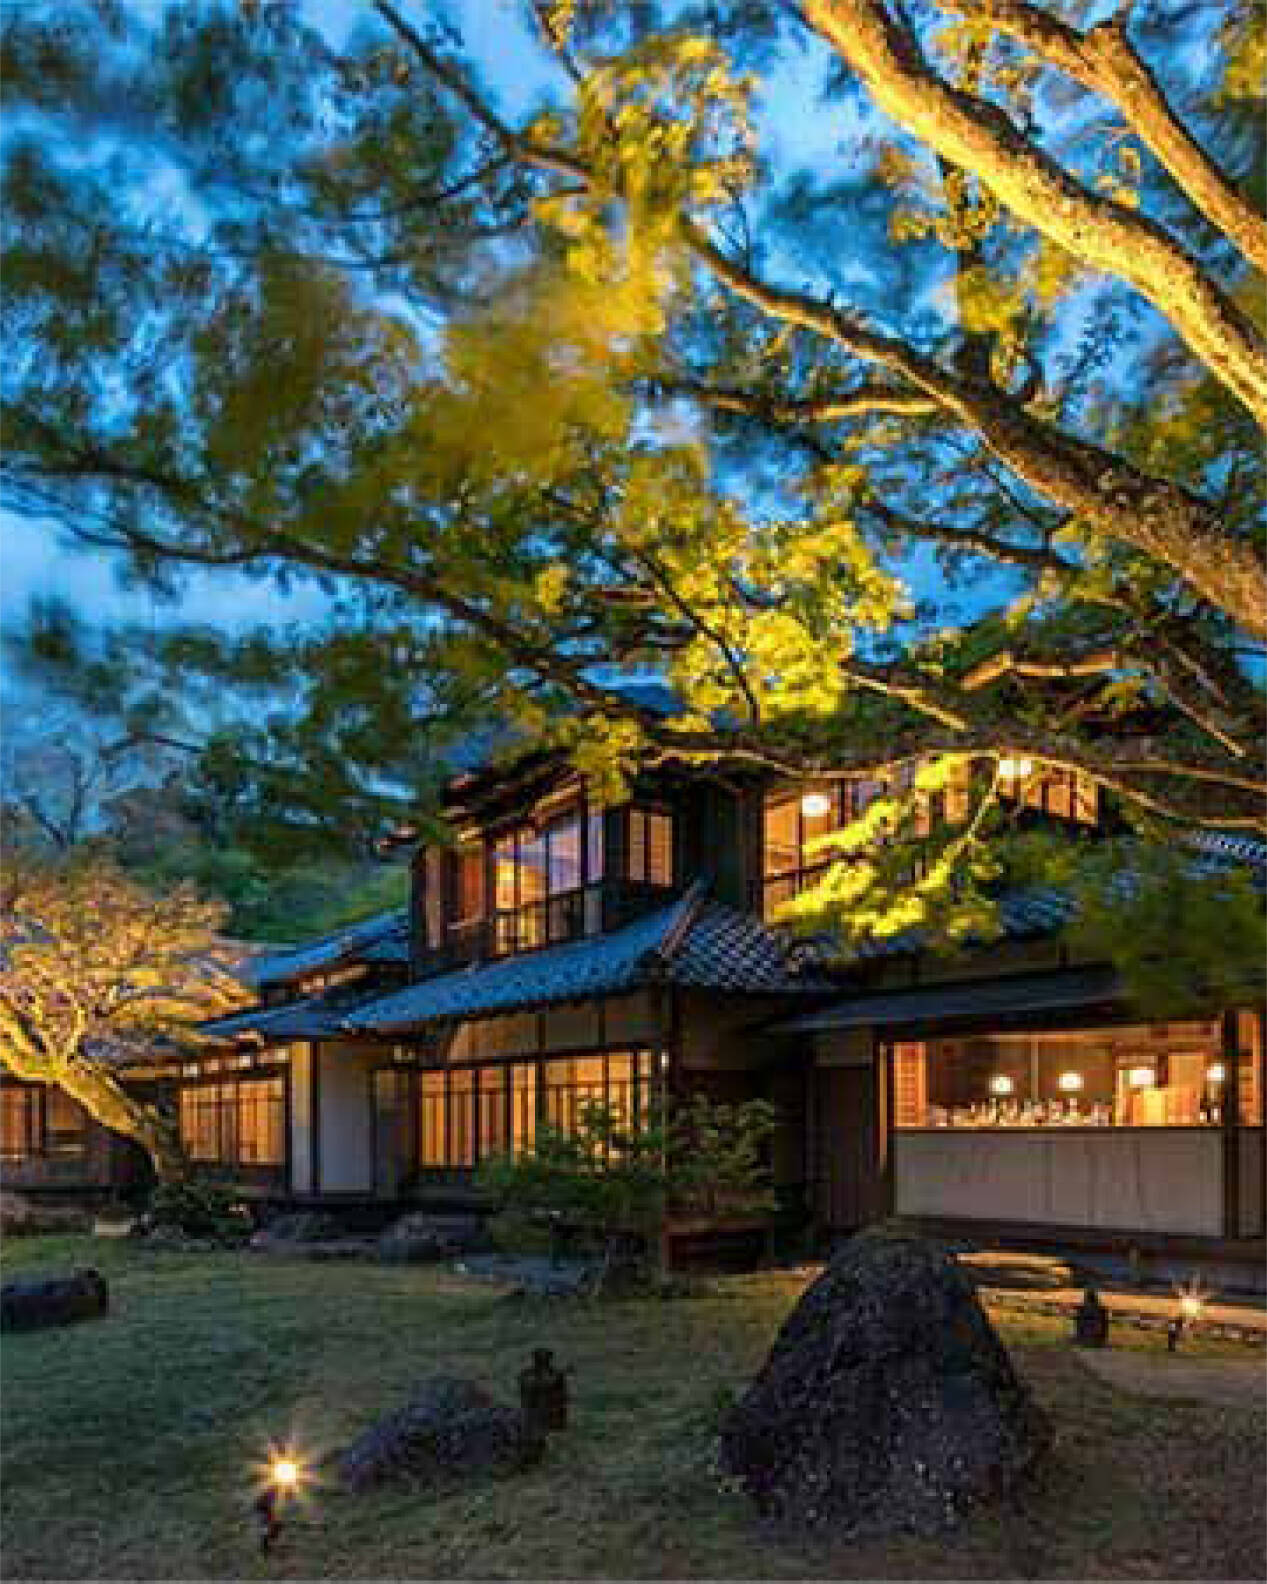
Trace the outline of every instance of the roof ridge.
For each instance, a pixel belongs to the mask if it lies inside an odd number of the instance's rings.
[[[700,876],[685,891],[678,904],[675,916],[671,916],[666,926],[665,932],[658,944],[647,951],[646,958],[657,958],[665,965],[671,962],[679,953],[691,929],[697,920],[708,895],[708,882]]]

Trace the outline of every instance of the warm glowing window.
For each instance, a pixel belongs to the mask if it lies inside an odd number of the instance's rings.
[[[1054,818],[1094,827],[1099,822],[1099,788],[1092,778],[1079,771],[1035,769],[1023,760],[1011,766],[1014,773],[1001,775],[999,785],[1000,796],[1018,807],[1044,813]],[[1024,775],[1015,772],[1024,769]]]
[[[508,1069],[501,1066],[481,1068],[478,1075],[478,1123],[477,1132],[479,1157],[482,1162],[509,1153],[510,1127],[508,1081]]]
[[[236,1114],[237,1160],[243,1165],[275,1166],[285,1164],[285,1094],[284,1081],[280,1076],[262,1079],[244,1080],[236,1085],[233,1100]]]
[[[613,1051],[540,1061],[488,1064],[479,1067],[424,1071],[419,1077],[419,1164],[423,1169],[470,1168],[488,1160],[532,1149],[541,1117],[563,1132],[575,1132],[587,1104],[606,1105],[623,1126],[633,1128],[648,1117],[652,1084],[652,1057],[646,1052]]]
[[[673,822],[670,814],[646,809],[633,808],[628,811],[628,877],[632,882],[664,887],[672,887],[674,876],[673,843]]]
[[[183,1089],[180,1096],[179,1126],[182,1145],[190,1160],[208,1164],[273,1167],[286,1164],[286,1120],[285,1081],[280,1074],[216,1084],[193,1084]]]
[[[38,1089],[6,1085],[0,1088],[0,1159],[12,1162],[20,1161],[40,1152],[39,1123],[39,1093]]]
[[[1238,1061],[1238,1083],[1239,1117],[1242,1124],[1256,1126],[1263,1124],[1264,1103],[1263,1014],[1258,1011],[1244,1010],[1236,1014]]]
[[[601,814],[592,811],[584,823],[578,807],[560,815],[541,826],[524,826],[497,839],[494,845],[495,950],[504,954],[577,937],[583,930],[583,888],[601,878],[602,838]]]
[[[442,1071],[426,1071],[421,1075],[419,1133],[420,1163],[425,1169],[447,1166],[447,1140],[446,1073]]]
[[[463,923],[481,919],[484,912],[484,852],[482,844],[461,848],[455,856],[455,908],[457,921]]]
[[[1218,1021],[1110,1027],[1052,1032],[982,1034],[961,1038],[897,1044],[893,1051],[894,1109],[896,1126],[945,1128],[1093,1126],[1196,1126],[1220,1124],[1227,1101],[1228,1081]]]

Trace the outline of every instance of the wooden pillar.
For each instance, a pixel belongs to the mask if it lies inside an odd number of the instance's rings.
[[[896,1205],[894,1170],[894,1047],[891,1041],[876,1039],[873,1034],[873,1056],[876,1072],[877,1134],[877,1166],[885,1215],[893,1215]]]
[[[1223,1236],[1234,1239],[1240,1232],[1240,1173],[1241,1159],[1239,1113],[1239,1066],[1240,1054],[1236,1011],[1225,1011],[1221,1020],[1221,1059],[1224,1069],[1221,1112],[1223,1180]]]

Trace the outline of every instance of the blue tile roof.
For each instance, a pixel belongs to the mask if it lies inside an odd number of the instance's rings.
[[[302,944],[254,958],[245,965],[244,978],[258,986],[284,983],[324,970],[355,962],[409,962],[409,917],[406,909],[398,909],[383,913]]]
[[[1099,966],[1041,974],[1013,975],[982,981],[954,982],[849,996],[834,1003],[771,1025],[769,1033],[814,1033],[858,1027],[912,1025],[958,1018],[979,1018],[985,1016],[1016,1016],[1113,1004],[1122,1000],[1125,992],[1118,976],[1110,967]]]
[[[417,983],[374,1002],[346,1019],[347,1029],[380,1032],[403,1030],[439,1021],[520,1009],[625,992],[655,983],[747,993],[789,993],[825,987],[798,975],[786,946],[755,917],[706,899],[697,887],[682,899],[607,934],[455,971]]]
[[[230,1042],[242,1037],[253,1035],[270,1043],[293,1040],[337,1037],[346,1032],[346,1019],[350,1013],[380,997],[382,990],[351,992],[345,987],[276,1006],[257,1006],[199,1024],[196,1031],[200,1037],[213,1043]]]

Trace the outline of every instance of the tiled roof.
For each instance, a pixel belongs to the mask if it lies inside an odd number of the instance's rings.
[[[257,957],[245,965],[244,978],[256,985],[279,984],[351,962],[407,962],[409,958],[409,919],[407,910],[399,909],[378,915],[298,946]]]
[[[254,1035],[269,1042],[336,1037],[344,1032],[349,1014],[377,999],[382,991],[350,992],[344,988],[277,1006],[259,1006],[199,1024],[197,1031],[201,1037],[213,1043],[228,1042],[247,1035]]]
[[[797,974],[781,941],[753,916],[706,899],[697,887],[682,899],[607,934],[456,971],[417,983],[374,1002],[345,1020],[348,1029],[380,1031],[400,1030],[443,1020],[508,1011],[630,991],[654,983],[746,993],[783,993],[825,988]]]
[[[849,996],[831,1005],[772,1025],[771,1033],[809,1033],[857,1027],[911,1025],[957,1018],[1017,1015],[1096,1006],[1118,1001],[1123,991],[1115,971],[1106,967],[1094,967],[1043,974],[1017,974],[976,982],[955,982]]]

